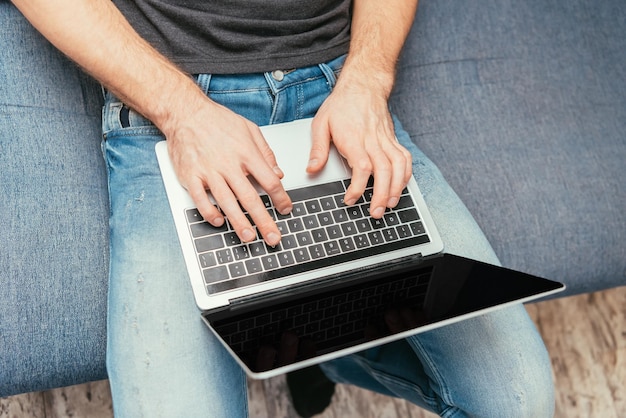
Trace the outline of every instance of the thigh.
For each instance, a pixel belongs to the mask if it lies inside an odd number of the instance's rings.
[[[553,394],[550,361],[542,341],[522,304],[414,336],[410,338],[330,362],[323,365],[325,372],[335,381],[354,384],[385,394],[401,397],[444,416],[502,416],[503,411],[520,411],[520,416],[541,412],[540,416],[550,416],[553,406]],[[444,242],[444,251],[498,265],[498,260],[480,229],[462,202],[448,185],[438,169],[412,142],[396,119],[397,136],[400,142],[411,151],[414,160],[413,171]],[[532,408],[530,414],[524,415],[524,408]]]
[[[247,407],[245,377],[242,371],[202,322],[193,297],[155,155],[154,146],[162,137],[156,129],[136,114],[129,115],[130,126],[123,128],[115,125],[121,105],[110,104],[105,107],[105,151],[108,168],[111,205],[110,229],[111,257],[110,273],[107,362],[116,416],[129,417],[205,416],[228,417],[245,416]]]

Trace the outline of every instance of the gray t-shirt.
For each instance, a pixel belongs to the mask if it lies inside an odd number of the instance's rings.
[[[138,33],[159,51],[190,74],[206,73],[223,74],[249,73],[301,67],[321,63],[348,52],[350,36],[351,0],[319,0],[309,1],[287,0],[216,0],[212,1],[192,0],[112,0]]]

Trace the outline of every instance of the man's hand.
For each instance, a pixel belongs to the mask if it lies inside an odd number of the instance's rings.
[[[414,16],[418,0],[390,0],[384,4],[375,0],[354,0],[353,7],[350,50],[334,90],[321,107],[313,122],[313,140],[308,171],[315,172],[321,169],[327,160],[330,141],[333,141],[338,150],[346,159],[352,170],[352,182],[345,196],[345,202],[352,205],[364,191],[370,174],[374,176],[374,192],[370,205],[370,215],[376,218],[382,217],[386,207],[395,207],[403,189],[409,181],[412,170],[410,153],[397,142],[387,102],[394,83],[396,62]]]
[[[370,176],[374,176],[374,192],[370,205],[370,215],[375,218],[381,218],[386,208],[396,207],[403,189],[408,182],[412,173],[411,154],[398,143],[395,137],[393,123],[387,105],[387,97],[377,94],[371,86],[362,86],[360,81],[341,83],[345,79],[340,79],[340,83],[320,108],[312,124],[312,136],[313,140],[309,164],[307,168],[308,172],[315,172],[321,169],[327,161],[331,140],[340,153],[347,161],[352,170],[352,180],[344,199],[347,205],[354,204],[364,191]]]
[[[267,192],[277,210],[283,214],[290,213],[292,206],[291,201],[280,181],[283,175],[270,148],[256,125],[226,108],[202,97],[197,106],[191,107],[197,109],[182,125],[178,117],[173,126],[167,125],[168,149],[176,172],[182,185],[187,189],[204,219],[215,226],[220,226],[225,222],[222,214],[211,202],[206,194],[209,189],[215,200],[243,242],[254,241],[257,236],[250,222],[241,210],[242,206],[248,213],[268,245],[276,246],[282,237],[275,223],[268,213],[251,181],[252,177]]]

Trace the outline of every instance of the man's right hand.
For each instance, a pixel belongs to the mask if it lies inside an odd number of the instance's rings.
[[[280,242],[281,235],[274,221],[268,212],[251,181],[255,180],[270,197],[276,209],[282,214],[291,212],[292,204],[280,181],[283,176],[272,151],[265,140],[259,128],[255,124],[207,98],[197,98],[197,103],[185,103],[185,111],[174,112],[176,116],[163,126],[167,139],[169,153],[180,182],[187,189],[204,219],[215,226],[221,226],[226,216],[242,242],[249,242],[257,239],[257,234],[240,207],[245,209],[268,245],[275,246]],[[206,191],[210,191],[221,211],[209,199]]]

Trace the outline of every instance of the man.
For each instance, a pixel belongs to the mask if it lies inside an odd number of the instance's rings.
[[[198,320],[155,158],[154,144],[165,137],[179,180],[186,187],[206,220],[219,227],[227,217],[244,243],[256,238],[254,228],[239,206],[240,201],[268,245],[276,245],[281,235],[250,183],[252,177],[268,192],[279,212],[288,213],[292,205],[280,182],[282,173],[257,126],[314,116],[308,172],[316,172],[325,165],[331,140],[352,167],[353,179],[344,199],[350,205],[362,194],[369,176],[375,177],[370,215],[380,218],[387,207],[394,207],[412,172],[418,178],[448,251],[497,264],[497,258],[469,214],[432,164],[415,146],[388,111],[387,102],[393,86],[395,65],[416,11],[417,1],[393,0],[383,4],[373,0],[301,2],[153,0],[14,0],[14,4],[50,41],[102,83],[107,90],[103,118],[104,147],[108,166],[111,204],[111,264],[107,361],[116,416],[181,416],[246,416],[245,375]],[[549,360],[539,336],[521,305],[321,365],[328,378],[407,399],[444,417],[552,416],[554,403]],[[208,201],[206,190],[210,190],[222,211]]]

